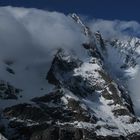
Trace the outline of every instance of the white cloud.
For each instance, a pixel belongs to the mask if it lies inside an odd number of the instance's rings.
[[[25,55],[24,51],[25,53],[26,51],[26,55],[30,53],[36,53],[35,50],[44,53],[44,55],[49,55],[52,50],[54,50],[58,48],[73,49],[77,50],[80,49],[80,46],[86,38],[81,34],[81,30],[80,28],[70,17],[58,12],[50,12],[41,10],[33,9],[18,8],[8,7],[1,7],[0,10],[0,50],[1,48],[0,56],[4,55],[7,56],[11,56],[9,55],[15,56],[15,54]]]
[[[109,20],[98,19],[94,19],[89,22],[89,25],[92,31],[94,31],[94,32],[99,30],[103,35],[104,38],[108,39],[113,38],[118,38],[116,39],[121,38],[119,39],[124,38],[125,38],[129,36],[140,36],[140,24],[138,22],[134,21],[128,21],[112,20],[113,21]]]
[[[4,55],[8,56],[19,53],[21,56],[20,52],[24,55],[24,51],[26,52],[26,56],[31,50],[32,52],[39,51],[49,53],[59,47],[67,49],[75,49],[78,54],[82,53],[83,52],[78,50],[83,48],[79,46],[87,39],[81,34],[81,30],[79,26],[73,22],[73,21],[70,17],[58,12],[51,12],[35,9],[18,8],[10,7],[1,7],[0,10],[0,44],[1,42],[0,49],[1,49],[0,56]],[[115,20],[116,21],[111,21],[99,19],[94,19],[88,23],[93,32],[94,31],[100,30],[103,35],[104,38],[120,37],[124,37],[124,35],[130,35],[130,31],[131,29],[131,34],[139,35],[140,33],[140,26],[138,22],[132,21],[128,22]]]

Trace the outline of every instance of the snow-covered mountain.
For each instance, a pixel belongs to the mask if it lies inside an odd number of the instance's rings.
[[[39,59],[33,63],[29,61],[22,61],[18,59],[11,60],[11,59],[0,60],[0,107],[1,111],[0,122],[0,131],[8,140],[66,140],[64,139],[74,140],[136,140],[140,139],[140,120],[135,114],[128,86],[128,80],[134,76],[138,69],[137,62],[138,64],[140,53],[140,39],[136,38],[131,38],[127,40],[104,40],[104,37],[98,32],[93,32],[81,21],[80,17],[75,14],[70,14],[71,21],[78,25],[81,30],[81,32],[86,38],[79,48],[81,55],[75,55],[75,53],[66,49],[60,47],[55,51],[55,55],[49,60]]]

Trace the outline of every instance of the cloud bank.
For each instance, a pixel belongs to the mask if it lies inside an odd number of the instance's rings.
[[[48,55],[58,48],[64,48],[70,50],[75,50],[78,54],[82,56],[81,44],[86,40],[86,37],[81,33],[81,29],[70,17],[58,12],[52,12],[35,9],[19,8],[12,7],[1,7],[0,10],[0,51],[0,57],[3,57],[3,55],[10,56],[14,56],[19,54],[19,56],[23,55],[27,55],[32,52],[34,54],[39,51],[45,54],[48,53]],[[140,24],[135,21],[122,21],[116,20],[112,21],[100,19],[94,19],[87,22],[93,32],[100,30],[99,31],[103,34],[103,38],[107,39],[110,38],[122,38],[128,36],[140,36]]]
[[[33,9],[18,8],[6,7],[1,7],[0,10],[0,55],[1,57],[8,56],[14,56],[19,54],[19,56],[23,55],[30,56],[29,53],[33,53],[33,54],[39,51],[43,53],[46,55],[58,48],[63,48],[71,50],[72,49],[78,49],[82,43],[86,38],[81,34],[81,30],[78,25],[73,22],[70,17],[67,16],[61,13],[55,12],[50,12],[41,10]]]
[[[94,19],[92,20],[88,23],[92,31],[100,31],[105,39],[116,38],[123,39],[131,36],[140,37],[140,24],[138,22],[134,21],[128,21],[112,20],[114,21],[108,20],[98,19]]]

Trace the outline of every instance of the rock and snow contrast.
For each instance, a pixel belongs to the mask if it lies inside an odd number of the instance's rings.
[[[122,40],[118,39],[105,39],[100,32],[94,32],[81,21],[80,17],[75,14],[71,14],[68,16],[54,12],[49,12],[33,9],[16,8],[8,7],[0,8],[0,50],[1,48],[0,64],[0,140],[5,140],[4,136],[9,140],[90,140],[140,140],[140,120],[135,111],[133,104],[134,101],[129,88],[129,80],[133,79],[139,68],[140,44],[140,39],[135,37]]]

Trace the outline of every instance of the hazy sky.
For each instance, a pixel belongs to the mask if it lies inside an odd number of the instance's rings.
[[[111,20],[117,19],[122,20],[135,20],[139,22],[140,22],[140,15],[139,17],[140,10],[139,5],[140,7],[140,0],[0,0],[0,5],[2,6],[13,5],[11,6],[31,7],[56,11],[62,12],[67,14],[68,13],[75,12],[81,14],[90,16],[95,18],[99,18]]]

